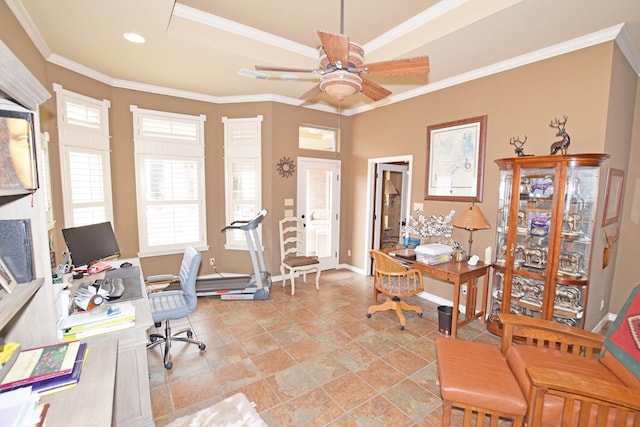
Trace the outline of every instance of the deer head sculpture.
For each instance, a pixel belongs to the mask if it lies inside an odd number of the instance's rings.
[[[516,153],[518,157],[524,156],[528,156],[528,155],[524,153],[523,147],[527,140],[527,136],[525,135],[523,140],[521,141],[519,135],[518,137],[510,138],[510,142],[509,143],[515,147],[515,153]]]

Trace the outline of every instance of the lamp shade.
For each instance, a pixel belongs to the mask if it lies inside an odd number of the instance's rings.
[[[337,71],[323,75],[320,84],[320,89],[327,93],[340,102],[346,98],[358,92],[362,89],[362,80],[358,74],[351,73],[345,70],[337,70]]]
[[[454,227],[470,230],[489,229],[490,225],[482,213],[479,207],[473,204],[470,206],[455,217],[452,223]]]

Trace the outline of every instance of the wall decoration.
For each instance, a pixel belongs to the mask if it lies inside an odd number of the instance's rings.
[[[295,165],[292,159],[288,157],[283,157],[278,161],[277,166],[277,170],[280,176],[287,178],[291,177],[295,172]]]
[[[487,115],[435,125],[427,127],[427,151],[424,199],[465,202],[482,202],[486,127]]]
[[[531,154],[525,154],[524,152],[524,148],[523,148],[527,140],[527,136],[525,135],[523,140],[520,140],[520,136],[511,138],[509,144],[515,147],[514,151],[518,157],[527,156],[531,156]]]
[[[555,136],[558,137],[562,137],[562,139],[553,143],[550,148],[550,155],[556,154],[559,150],[562,155],[566,155],[568,148],[570,144],[570,137],[565,130],[565,126],[568,118],[567,116],[563,116],[563,121],[559,121],[557,118],[550,122],[550,127],[555,128],[558,130]]]
[[[38,188],[33,113],[26,111],[5,110],[0,111],[0,195],[10,195],[28,193]]]
[[[620,215],[620,207],[622,198],[622,194],[624,175],[624,171],[617,169],[609,168],[607,178],[602,226],[606,226],[617,222]]]
[[[603,261],[602,268],[604,269],[608,266],[613,248],[619,237],[619,230],[617,227],[614,234],[609,235],[605,229],[604,234],[607,242],[603,250]]]
[[[11,293],[15,288],[17,283],[15,279],[7,267],[1,257],[0,260],[0,284],[7,293]]]

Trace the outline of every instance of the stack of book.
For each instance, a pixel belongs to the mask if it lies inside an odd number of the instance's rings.
[[[87,355],[87,344],[76,342],[62,343],[25,350],[21,351],[10,369],[0,383],[0,394],[20,388],[29,387],[33,391],[43,395],[75,386],[79,382],[82,367]]]
[[[135,326],[135,307],[130,301],[116,304],[104,304],[89,311],[79,312],[74,313],[65,318],[60,327],[63,337],[63,342],[69,342],[101,334],[108,333]]]

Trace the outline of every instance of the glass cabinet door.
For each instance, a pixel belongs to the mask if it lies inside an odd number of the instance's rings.
[[[587,297],[587,281],[589,277],[590,259],[597,203],[596,199],[599,176],[599,168],[593,167],[568,167],[564,199],[560,250],[558,256],[557,282],[554,303],[553,320],[573,326],[581,326]]]

